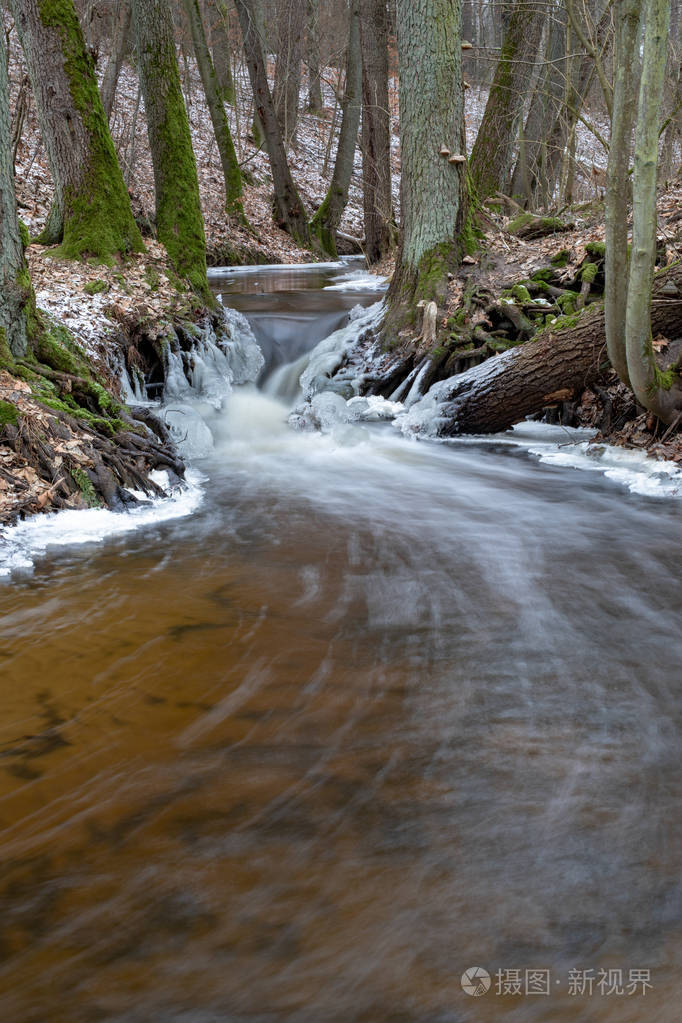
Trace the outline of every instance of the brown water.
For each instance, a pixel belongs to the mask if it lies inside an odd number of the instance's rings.
[[[680,871],[680,604],[679,503],[640,499],[593,475],[549,467],[504,447],[414,445],[378,427],[360,447],[339,447],[332,438],[291,433],[283,424],[284,407],[247,389],[214,424],[217,451],[202,468],[211,481],[198,514],[97,544],[58,550],[0,588],[2,717],[0,721],[0,1019],[11,1021],[238,1021],[454,1023],[458,1021],[678,1021],[682,891]],[[570,969],[651,970],[647,994],[568,994]],[[495,970],[550,970],[551,995],[497,995]],[[473,965],[491,972],[494,986],[480,999],[464,994],[459,978]]]

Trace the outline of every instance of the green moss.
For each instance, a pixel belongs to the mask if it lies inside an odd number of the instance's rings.
[[[679,370],[676,366],[672,366],[665,370],[661,370],[657,365],[653,356],[653,348],[652,351],[652,363],[654,371],[654,382],[650,390],[654,393],[658,390],[663,390],[668,391],[675,385],[680,383],[680,374]]]
[[[555,272],[552,268],[541,268],[531,273],[530,280],[534,282],[544,282],[545,284],[550,283],[555,280],[557,276]]]
[[[551,257],[550,261],[553,267],[558,268],[563,268],[568,264],[570,257],[570,249],[562,249]]]
[[[71,475],[83,498],[88,507],[101,507],[101,502],[96,493],[93,484],[85,470],[76,466],[70,470]]]
[[[596,263],[589,262],[584,264],[581,273],[581,279],[583,283],[592,284],[594,281],[598,272],[598,267]]]
[[[557,303],[562,311],[563,315],[572,315],[576,310],[576,303],[578,296],[576,292],[572,291],[567,291],[556,299]]]
[[[89,282],[84,286],[85,293],[91,296],[108,290],[109,286],[106,281],[100,279],[96,279]]]
[[[28,229],[26,225],[22,219],[18,219],[20,235],[22,243],[24,250],[30,245],[30,237]]]
[[[9,402],[0,399],[0,430],[6,425],[17,425],[19,418],[19,412],[15,405]]]
[[[152,291],[157,291],[160,285],[160,279],[159,275],[155,269],[148,265],[145,269],[145,279]]]
[[[605,253],[606,249],[605,242],[601,241],[592,241],[586,244],[586,251],[593,259],[602,260],[605,258]]]
[[[550,217],[538,217],[525,211],[509,222],[506,229],[508,233],[515,235],[527,227],[532,225],[536,225],[542,234],[547,234],[557,231],[561,231],[565,229],[566,225],[560,218]]]
[[[164,119],[156,128],[152,144],[158,155],[155,167],[157,233],[177,273],[188,280],[194,292],[210,307],[214,304],[206,273],[206,245],[195,159],[174,49],[166,53],[163,48],[153,54],[145,53],[142,58],[151,89],[163,81],[165,90]]]
[[[39,10],[43,25],[59,33],[64,57],[64,68],[69,81],[71,96],[88,135],[90,164],[83,168],[82,178],[77,187],[66,189],[64,196],[64,235],[58,254],[68,258],[78,258],[89,255],[109,264],[115,254],[143,250],[142,238],[133,218],[128,197],[101,102],[92,59],[86,48],[80,24],[72,0],[39,0]]]
[[[523,284],[517,284],[512,287],[511,292],[511,297],[513,298],[519,303],[523,305],[533,303],[528,289]]]
[[[0,370],[6,370],[10,372],[14,372],[15,365],[13,356],[9,348],[6,335],[6,331],[4,327],[0,325]]]
[[[570,313],[566,313],[558,317],[552,322],[549,325],[552,331],[556,331],[566,329],[576,325],[580,316],[580,312],[576,312],[572,310]]]

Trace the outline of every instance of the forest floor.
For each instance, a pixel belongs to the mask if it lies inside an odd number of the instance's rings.
[[[187,298],[177,292],[164,249],[147,230],[146,253],[111,268],[55,259],[48,249],[31,243],[26,253],[39,307],[56,323],[68,328],[110,386],[115,388],[106,354],[112,340],[133,323],[168,323],[187,306]],[[219,159],[197,76],[192,67],[185,71],[185,89],[196,156],[206,228],[208,263],[298,263],[316,260],[315,254],[301,250],[272,221],[272,190],[266,153],[254,146],[248,130],[251,116],[245,75],[237,76],[238,104],[230,113],[239,159],[250,180],[244,187],[244,208],[250,227],[246,229],[226,219]],[[578,139],[584,201],[562,214],[575,225],[570,230],[533,241],[518,239],[505,230],[509,219],[499,210],[485,211],[479,255],[452,280],[442,331],[459,307],[465,289],[474,283],[494,296],[528,278],[536,270],[548,266],[560,250],[567,250],[565,265],[567,276],[585,261],[587,244],[603,240],[603,207],[599,192],[603,161],[598,144],[584,134]],[[143,117],[139,115],[138,81],[131,68],[123,68],[111,125],[136,217],[142,225],[152,225],[154,201],[153,176]],[[331,172],[340,116],[334,93],[334,72],[327,73],[324,88],[325,106],[321,115],[302,114],[295,146],[290,149],[291,169],[310,214],[323,199]],[[71,493],[58,504],[53,503],[54,476],[5,444],[0,444],[0,522],[9,520],[19,508],[29,512],[88,504],[88,494]],[[19,214],[33,237],[41,230],[50,207],[52,186],[34,109],[30,100],[17,150],[16,173]],[[608,392],[614,407],[630,410],[612,419],[606,440],[648,449],[657,456],[682,461],[682,439],[678,433],[661,444],[651,417],[637,415],[614,384]],[[682,189],[675,185],[660,196],[659,231],[665,264],[681,257],[682,247],[676,224],[682,204]],[[40,430],[45,424],[45,407],[32,396],[30,387],[7,372],[0,372],[0,401],[20,408],[23,420]],[[362,234],[361,156],[358,150],[342,231],[360,240]],[[573,412],[580,423],[597,426],[603,417],[603,401],[594,390],[584,395]],[[467,95],[467,142],[471,147],[485,105],[486,91],[473,89]],[[10,77],[14,110],[26,74],[15,37],[10,42]],[[397,94],[394,82],[392,89],[394,201],[399,208],[399,156]],[[87,447],[72,429],[57,444],[65,445],[87,464]],[[391,260],[375,270],[387,276],[392,272]]]

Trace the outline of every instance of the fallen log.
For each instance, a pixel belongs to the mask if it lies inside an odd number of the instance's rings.
[[[468,433],[491,433],[505,430],[557,401],[557,394],[578,394],[597,379],[608,364],[607,360],[603,308],[595,303],[581,314],[575,323],[558,328],[548,327],[534,339],[490,359],[480,365],[435,384],[423,401],[423,417],[418,406],[413,407],[411,430],[446,436]],[[661,334],[674,339],[682,334],[682,264],[677,264],[657,276],[654,282],[651,311],[653,335]]]

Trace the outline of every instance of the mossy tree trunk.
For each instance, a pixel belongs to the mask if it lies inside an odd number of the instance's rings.
[[[100,91],[103,106],[108,122],[111,117],[117,85],[122,65],[129,47],[132,18],[131,0],[120,0],[110,55],[105,70]]]
[[[139,70],[146,111],[148,133],[154,172],[157,233],[177,273],[188,279],[194,291],[207,303],[212,303],[206,272],[206,245],[195,160],[176,56],[172,11],[168,0],[133,0],[133,17],[138,50]]]
[[[244,47],[254,100],[256,114],[263,131],[272,173],[274,188],[275,218],[278,225],[289,233],[300,245],[310,247],[312,240],[304,206],[290,172],[280,129],[267,77],[261,23],[255,8],[259,0],[235,0],[243,37]]]
[[[513,152],[524,107],[524,101],[532,73],[545,14],[543,5],[517,0],[511,13],[482,121],[471,153],[470,170],[473,185],[479,198],[484,199],[499,191],[506,191],[509,186]]]
[[[196,58],[220,156],[225,185],[226,201],[226,212],[230,215],[236,215],[243,219],[244,215],[242,203],[242,178],[220,90],[208,47],[202,18],[198,0],[183,0],[190,28]]]
[[[465,145],[461,67],[461,5],[451,0],[397,0],[397,27],[400,79],[400,120],[402,163],[401,192],[402,231],[398,264],[389,290],[387,330],[392,333],[413,318],[418,300],[442,302],[447,290],[447,274],[460,263],[463,245],[462,233],[467,215],[467,185],[466,162],[450,162],[440,151],[444,145],[454,157],[462,157]]]
[[[295,138],[298,119],[299,95],[301,80],[301,64],[303,56],[306,14],[306,0],[278,0],[277,9],[278,43],[274,88],[274,103],[283,136],[289,145]]]
[[[311,221],[311,232],[319,238],[323,250],[333,257],[337,256],[336,233],[348,200],[348,192],[353,171],[361,108],[362,73],[360,47],[359,14],[360,0],[352,0],[349,23],[349,35],[346,59],[346,79],[342,120],[333,175],[327,195]]]
[[[631,68],[639,56],[641,0],[621,0],[617,8],[615,46],[613,100],[610,147],[607,170],[606,221],[606,259],[605,316],[607,349],[611,363],[622,381],[630,386],[625,347],[625,330],[628,264],[627,254],[628,224],[628,208],[631,195],[631,184],[629,170],[636,102],[635,83]]]
[[[391,181],[391,132],[388,87],[388,20],[385,0],[361,0],[360,13],[360,27],[362,62],[362,158],[365,253],[370,264],[381,261],[393,247],[393,211]]]
[[[27,326],[26,307],[30,294],[30,284],[24,258],[24,251],[18,223],[14,179],[6,53],[4,35],[0,32],[0,368],[3,361],[3,351],[7,346],[12,356],[23,356],[27,348]]]
[[[118,253],[143,250],[142,240],[132,215],[130,203],[109,131],[94,72],[93,62],[86,49],[82,31],[72,0],[11,0],[12,12],[26,58],[36,103],[37,113],[55,187],[55,193],[48,242],[61,241],[61,254],[71,258],[86,256],[108,260]]]
[[[651,298],[656,251],[657,221],[656,201],[659,133],[670,13],[670,0],[644,0],[644,39],[640,88],[634,147],[632,252],[628,278],[625,326],[625,343],[628,372],[632,388],[639,402],[666,423],[675,422],[682,411],[682,382],[679,363],[663,373],[658,365],[652,343]]]

